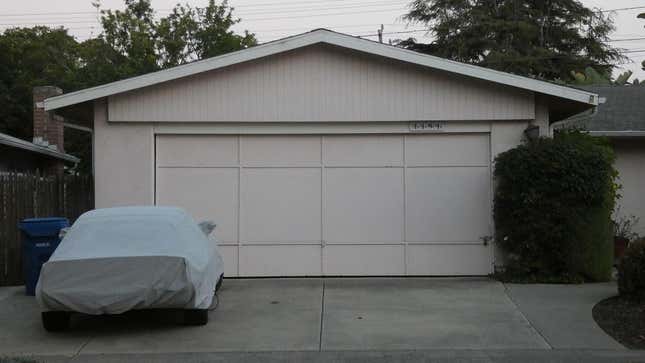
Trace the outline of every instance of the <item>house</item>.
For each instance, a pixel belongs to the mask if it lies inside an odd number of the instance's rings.
[[[615,166],[619,173],[621,188],[620,193],[622,197],[618,203],[618,213],[624,217],[635,216],[641,219],[634,232],[645,236],[645,86],[606,86],[588,86],[583,89],[598,94],[601,101],[597,108],[575,116],[566,121],[566,125],[577,125],[587,130],[593,135],[608,137],[613,145],[616,156]]]
[[[46,86],[34,88],[34,101],[33,142],[26,141],[0,132],[0,172],[7,171],[32,172],[37,171],[44,174],[62,174],[65,164],[72,165],[78,163],[79,159],[64,152],[64,131],[63,120],[58,116],[45,112],[43,102],[45,98],[61,94],[62,90],[56,87]]]
[[[176,205],[186,208],[197,219],[214,219],[228,276],[447,275],[484,275],[493,271],[496,260],[494,248],[484,238],[492,234],[492,188],[491,163],[496,155],[519,144],[527,127],[537,127],[542,136],[550,134],[550,124],[591,108],[598,103],[594,93],[434,57],[322,29],[243,50],[149,74],[47,99],[45,109],[62,114],[74,112],[88,116],[94,132],[96,206],[149,205]]]

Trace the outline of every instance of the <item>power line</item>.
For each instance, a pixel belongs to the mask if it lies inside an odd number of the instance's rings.
[[[391,9],[368,10],[364,11],[344,12],[329,13],[315,14],[306,14],[290,16],[283,16],[263,18],[245,18],[241,20],[248,21],[262,21],[273,20],[296,19],[302,18],[321,17],[343,15],[363,14],[368,13],[378,13],[395,11],[400,10],[405,10],[400,8],[395,8]],[[35,25],[56,24],[59,22],[33,22],[11,23],[0,23],[0,26],[13,25]],[[66,21],[65,24],[95,24],[98,22],[96,21]]]
[[[325,4],[331,2],[342,2],[346,3],[348,0],[314,0],[310,1],[306,1],[284,2],[271,3],[249,4],[242,4],[231,7],[235,8],[254,7],[273,6],[291,5],[308,4],[322,3]]]
[[[325,7],[295,7],[276,9],[249,12],[245,11],[239,11],[235,12],[240,16],[265,14],[276,14],[297,12],[310,11],[319,11],[336,10],[356,8],[367,8],[381,6],[401,6],[406,5],[402,3],[398,3],[390,1],[371,1],[373,2],[357,3],[346,3],[341,6]]]
[[[288,2],[283,3],[260,4],[233,6],[231,8],[238,10],[247,8],[253,10],[257,8],[262,10],[256,13],[268,14],[273,12],[295,10],[293,11],[310,10],[322,10],[343,9],[343,8],[385,5],[406,5],[405,1],[397,3],[396,1],[370,1],[364,2],[353,0],[354,1],[338,0],[329,0],[323,1],[318,0],[314,1]],[[96,11],[80,11],[78,12],[35,12],[0,14],[0,17],[46,16],[53,16],[58,15],[62,16],[73,15],[96,15]],[[273,6],[278,5],[298,5],[295,7],[287,7],[270,9],[262,8],[269,5]],[[152,9],[158,13],[169,13],[174,9]],[[343,5],[335,5],[330,7],[326,6],[330,2],[339,2],[342,1]],[[315,4],[320,3],[316,9],[309,6],[302,6],[305,4]],[[123,9],[100,9],[104,11],[123,11]],[[238,12],[247,14],[246,10]]]
[[[631,10],[641,9],[645,9],[645,6],[639,6],[637,7],[629,7],[612,9],[600,10],[601,13],[608,12],[622,11]]]
[[[632,50],[628,50],[622,51],[619,53],[625,54],[640,53],[645,52],[645,49],[636,49]]]
[[[609,42],[613,42],[630,41],[645,40],[645,37],[639,37],[637,38],[632,38],[614,39],[609,39]]]
[[[380,33],[383,35],[407,34],[411,33],[424,32],[429,32],[429,30],[427,29],[419,29],[415,30],[401,31],[390,32],[386,32]],[[380,34],[376,33],[371,33],[373,34],[360,34],[355,36],[362,37],[370,37],[377,36]]]
[[[233,6],[234,9],[271,7],[272,6],[294,5],[313,4],[319,4],[324,5],[330,2],[345,2],[342,6],[329,7],[325,8],[304,8],[300,6],[295,8],[269,9],[272,11],[262,11],[246,13],[248,15],[271,14],[293,11],[298,12],[316,10],[332,10],[348,8],[366,7],[382,5],[405,5],[403,4],[392,3],[392,1],[380,1],[360,2],[348,3],[344,0],[316,0],[312,1],[284,2],[257,4],[242,4],[237,6]],[[96,11],[80,11],[78,12],[50,12],[20,13],[0,14],[0,17],[48,16],[59,15],[63,16],[74,15],[96,15]],[[628,7],[600,10],[600,12],[610,12],[632,10],[645,9],[645,6],[638,6],[634,7]],[[157,12],[171,12],[173,9],[158,9]],[[101,9],[104,10],[119,10],[117,9]],[[331,15],[344,15],[342,14],[328,14]],[[240,13],[244,14],[246,12],[242,11]]]
[[[264,20],[307,17],[338,15],[344,15],[344,13],[337,12],[335,13],[324,13],[298,14],[299,13],[317,11],[326,11],[350,9],[361,8],[368,8],[388,6],[398,6],[395,8],[385,8],[366,11],[362,11],[359,13],[370,12],[386,12],[400,10],[405,10],[398,7],[400,5],[389,2],[380,1],[376,2],[357,4],[356,3],[343,6],[310,9],[300,8],[286,9],[282,11],[264,11],[239,14],[235,15],[241,17],[245,20]],[[28,19],[14,19],[19,22],[3,23],[1,25],[30,25],[62,23],[98,23],[96,19],[90,20],[84,17],[71,17],[63,18],[53,18],[41,19],[30,21],[25,21]],[[266,18],[248,18],[247,15],[270,15],[272,14],[295,14],[291,16]],[[348,12],[348,14],[354,14],[358,12]]]

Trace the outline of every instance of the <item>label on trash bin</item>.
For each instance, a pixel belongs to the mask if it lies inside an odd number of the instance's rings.
[[[36,243],[35,246],[38,247],[49,247],[50,245],[50,243],[48,242],[43,242],[39,243]]]

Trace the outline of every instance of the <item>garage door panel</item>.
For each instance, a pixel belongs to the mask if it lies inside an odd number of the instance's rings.
[[[403,168],[330,168],[325,170],[324,240],[328,242],[339,242],[343,243],[360,242],[378,242],[385,243],[395,241],[402,241],[403,233]]]
[[[174,166],[177,167],[185,167],[192,166],[196,167],[236,165],[239,161],[238,154],[238,136],[189,135],[159,135],[156,140],[157,160],[157,166],[162,167]]]
[[[157,168],[157,186],[156,190],[157,198],[157,205],[177,206],[186,209],[197,221],[206,220],[213,220],[217,225],[216,230],[217,238],[222,242],[237,242],[237,208],[238,168]]]
[[[492,272],[491,253],[490,246],[485,246],[482,244],[473,245],[457,244],[444,244],[418,245],[408,244],[406,256],[407,260],[408,275],[486,275]]]
[[[321,170],[317,168],[245,168],[242,172],[242,180],[241,239],[245,242],[263,242],[268,243],[321,241]]]
[[[403,162],[403,136],[399,135],[375,135],[367,137],[364,135],[348,135],[344,136],[325,136],[323,144],[324,146],[324,151],[325,165],[330,166],[402,166]]]
[[[368,276],[405,275],[404,256],[404,247],[400,245],[327,245],[323,249],[323,270],[325,275],[336,276],[341,275]]]
[[[477,167],[447,167],[443,168],[407,168],[406,185],[406,241],[429,242],[477,242],[482,237],[490,234],[490,217],[491,209],[490,204],[489,169]]]
[[[238,268],[238,246],[225,245],[225,246],[220,245],[218,249],[223,260],[224,266],[224,275],[228,277],[234,277],[238,276],[237,270]]]
[[[488,134],[427,134],[423,135],[410,135],[406,136],[406,162],[408,166],[419,166],[430,165],[434,166],[449,165],[472,165],[487,166],[489,163],[489,138]]]
[[[240,276],[318,276],[322,274],[321,267],[321,249],[320,245],[285,245],[263,246],[246,246],[240,246]]]
[[[250,166],[262,166],[266,165],[273,166],[317,166],[321,164],[321,136],[270,136],[257,136],[242,136],[241,147],[242,164]]]

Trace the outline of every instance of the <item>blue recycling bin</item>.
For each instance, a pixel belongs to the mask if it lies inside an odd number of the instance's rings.
[[[31,218],[22,220],[19,224],[19,228],[21,232],[22,238],[23,267],[26,289],[26,294],[31,296],[35,295],[35,290],[42,265],[47,261],[53,253],[60,242],[59,234],[61,229],[69,226],[69,220],[65,218],[52,217],[54,218]]]

